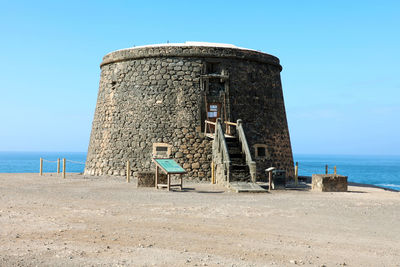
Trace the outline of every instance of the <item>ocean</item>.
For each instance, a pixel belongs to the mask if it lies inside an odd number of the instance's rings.
[[[328,173],[333,173],[335,165],[337,169],[337,174],[348,176],[348,181],[350,182],[371,184],[382,187],[398,190],[400,190],[400,156],[383,156],[345,155],[304,155],[298,154],[294,156],[294,161],[299,163],[299,176],[310,176],[317,173],[325,173],[325,165],[328,165]]]
[[[294,154],[294,161],[299,163],[299,176],[310,176],[314,173],[325,173],[325,165],[328,165],[328,169],[329,173],[333,173],[334,166],[337,166],[337,174],[348,176],[348,180],[351,182],[371,184],[396,190],[400,190],[400,156],[385,156],[329,155],[316,155]],[[84,172],[84,163],[86,159],[86,152],[19,152],[0,152],[0,173],[28,173],[39,172],[39,158],[44,158],[43,167],[44,172],[57,172],[57,158],[66,158],[67,162],[66,167],[66,171],[80,173]]]
[[[70,172],[81,173],[84,171],[84,166],[86,159],[86,152],[59,152],[61,153],[53,152],[0,152],[0,173],[30,173],[39,172],[40,158],[43,158],[43,172],[57,172],[57,159],[60,158],[61,162],[60,164],[62,169],[62,159],[64,158],[67,160],[66,165],[66,172]]]

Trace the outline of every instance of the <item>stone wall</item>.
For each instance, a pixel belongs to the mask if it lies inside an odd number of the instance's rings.
[[[189,171],[188,176],[203,179],[210,176],[211,142],[202,136],[199,127],[200,123],[198,115],[200,107],[198,100],[200,93],[199,78],[202,65],[202,60],[187,58],[146,58],[146,59],[126,61],[107,65],[103,65],[96,109],[93,124],[85,169],[85,173],[96,175],[108,174],[117,175],[125,175],[125,162],[130,159],[132,172],[152,169],[151,163],[153,143],[166,143],[172,145],[171,153],[182,166]]]
[[[242,119],[244,129],[253,157],[257,164],[257,168],[258,180],[267,180],[265,169],[271,167],[275,167],[278,169],[286,170],[288,177],[294,177],[294,169],[290,139],[287,122],[280,76],[280,66],[268,64],[261,62],[252,62],[241,60],[229,60],[226,64],[230,77],[230,92],[231,120]],[[254,145],[261,143],[266,149],[266,154],[262,157],[256,157]]]
[[[203,180],[211,178],[210,167],[212,156],[212,141],[204,137],[202,130],[204,119],[204,90],[201,85],[201,76],[204,72],[204,65],[209,61],[218,62],[223,69],[229,73],[229,107],[227,112],[231,121],[242,119],[250,147],[259,143],[268,145],[267,156],[257,159],[258,176],[263,179],[265,168],[272,166],[287,170],[289,176],[293,176],[293,162],[279,73],[281,69],[277,57],[255,51],[231,48],[213,47],[199,47],[162,46],[158,47],[136,48],[115,51],[105,56],[101,65],[101,75],[98,96],[84,174],[97,175],[125,175],[125,161],[130,160],[133,173],[155,169],[151,161],[154,143],[165,143],[171,145],[171,156],[188,171],[187,178]]]

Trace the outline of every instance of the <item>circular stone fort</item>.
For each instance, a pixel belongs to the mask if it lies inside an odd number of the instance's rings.
[[[217,164],[213,153],[214,133],[220,122],[227,140],[238,134],[237,125],[238,119],[246,138],[248,150],[256,167],[256,180],[266,180],[265,169],[271,167],[286,171],[286,177],[291,178],[294,174],[293,159],[284,103],[280,74],[282,68],[277,57],[257,51],[225,44],[186,42],[187,43],[150,45],[119,50],[106,54],[101,64],[101,77],[84,174],[95,175],[126,175],[126,162],[130,161],[132,173],[154,170],[153,157],[173,158],[187,171],[186,179],[211,180],[212,164]],[[237,153],[245,154],[244,146],[238,145],[239,151],[232,151],[232,166]]]

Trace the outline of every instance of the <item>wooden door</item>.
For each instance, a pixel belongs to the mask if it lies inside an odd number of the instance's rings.
[[[220,118],[221,116],[221,103],[208,103],[207,108],[207,120],[214,122],[216,122],[217,118]],[[210,128],[208,129],[210,133],[214,133],[215,131],[215,126],[213,125],[209,125]]]

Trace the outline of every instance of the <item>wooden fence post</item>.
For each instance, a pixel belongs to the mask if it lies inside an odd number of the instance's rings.
[[[158,189],[158,184],[159,172],[158,168],[159,168],[157,164],[156,163],[155,178],[155,188]]]
[[[268,178],[269,176],[269,181],[268,182],[269,184],[268,191],[271,191],[272,187],[271,189],[272,185],[272,171],[269,171]]]
[[[328,174],[328,165],[325,165],[325,174]]]
[[[298,183],[298,162],[296,162],[295,171],[295,184],[297,187]]]
[[[337,173],[337,170],[335,165],[334,167],[334,175],[338,174]]]
[[[215,184],[215,175],[214,171],[215,173],[214,165],[214,161],[212,161],[211,164],[211,183],[214,184]]]
[[[66,174],[66,160],[67,159],[63,158],[63,171],[62,176],[65,180]]]
[[[57,161],[57,174],[61,173],[60,172],[60,158],[58,158]]]
[[[126,163],[126,182],[129,183],[130,183],[131,168],[130,167],[130,163],[129,159]]]
[[[44,159],[40,158],[40,170],[39,173],[41,177],[43,174],[43,160]]]

